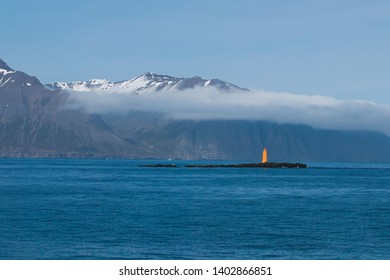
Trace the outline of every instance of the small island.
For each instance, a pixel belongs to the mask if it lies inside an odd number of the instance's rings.
[[[264,163],[252,163],[230,164],[203,164],[185,165],[182,167],[187,168],[307,168],[307,165],[302,163],[294,163],[280,162],[282,163],[274,162],[268,162]],[[174,164],[148,164],[146,165],[138,165],[141,167],[167,168],[176,168],[180,167]]]
[[[302,163],[275,162],[268,162],[268,153],[265,147],[262,154],[262,163],[250,163],[228,164],[192,164],[182,166],[185,168],[307,168],[307,165]],[[167,168],[175,168],[180,167],[175,164],[148,164],[146,165],[138,165],[141,167]]]
[[[139,165],[139,167],[148,167],[163,168],[175,168],[179,167],[175,164],[148,164],[144,165]]]
[[[276,162],[266,162],[264,163],[253,163],[231,164],[217,164],[195,165],[186,165],[183,167],[190,168],[307,168],[307,165],[302,163],[294,163],[280,162],[282,163]]]

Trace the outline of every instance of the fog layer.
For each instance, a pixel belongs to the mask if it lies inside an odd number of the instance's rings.
[[[68,108],[81,108],[91,113],[103,114],[108,113],[124,114],[130,111],[160,112],[173,119],[208,120],[222,119],[227,120],[266,120],[280,123],[305,124],[318,128],[356,130],[367,130],[380,131],[390,135],[390,106],[386,104],[379,104],[367,101],[357,100],[339,100],[331,97],[302,95],[258,90],[246,92],[241,91],[235,92],[221,92],[213,88],[196,88],[191,90],[179,91],[162,91],[139,94],[119,93],[70,92]]]

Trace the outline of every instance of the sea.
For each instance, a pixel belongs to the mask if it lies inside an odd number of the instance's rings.
[[[92,160],[82,159],[0,159],[0,259],[51,260],[111,259],[116,260],[165,260],[188,259],[192,260],[257,259],[275,260],[368,259],[390,259],[390,164],[357,164],[309,163],[308,169],[214,168],[184,168],[185,164],[200,164],[206,162],[184,161]],[[140,167],[142,164],[177,164],[177,168]],[[217,161],[212,163],[233,163]]]

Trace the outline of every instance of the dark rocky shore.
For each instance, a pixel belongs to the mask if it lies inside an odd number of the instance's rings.
[[[302,163],[294,163],[280,162],[282,163],[274,162],[268,162],[266,163],[253,163],[231,164],[208,164],[190,165],[186,165],[183,167],[188,168],[307,168],[307,165]],[[147,165],[139,165],[142,167],[170,168],[174,168],[181,167],[174,164],[149,164]]]
[[[141,167],[148,167],[163,168],[175,168],[179,167],[175,164],[148,164],[144,165],[138,165]]]

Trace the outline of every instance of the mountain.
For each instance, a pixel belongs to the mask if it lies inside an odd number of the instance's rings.
[[[16,72],[8,66],[1,58],[0,60],[0,75],[4,75],[3,76],[11,73]]]
[[[14,70],[0,59],[0,157],[81,158],[113,158],[200,159],[209,160],[214,159],[260,161],[262,148],[267,145],[270,161],[301,161],[390,162],[390,138],[385,134],[366,131],[345,131],[317,129],[303,125],[279,124],[267,121],[221,120],[174,120],[161,113],[154,113],[138,111],[131,111],[126,114],[91,113],[77,106],[70,107],[70,93],[61,89],[100,91],[122,89],[126,92],[142,94],[148,91],[169,90],[182,90],[198,86],[215,86],[222,91],[232,89],[242,89],[231,84],[217,80],[204,80],[198,77],[186,79],[147,73],[131,80],[118,83],[113,83],[103,80],[94,80],[84,83],[65,83],[48,86],[42,85],[38,79],[23,72]]]
[[[62,89],[63,90],[86,91],[90,91],[103,92],[107,91],[112,92],[126,92],[140,94],[147,92],[151,92],[164,90],[167,91],[191,89],[197,87],[214,87],[221,91],[225,91],[238,90],[247,91],[247,89],[241,88],[233,84],[217,79],[211,79],[207,80],[197,76],[192,78],[181,78],[157,74],[148,72],[135,78],[128,80],[117,82],[113,82],[103,79],[93,79],[83,82],[55,82],[44,85],[49,89],[54,90]]]
[[[30,89],[38,87],[42,87],[42,85],[37,78],[29,76],[26,74],[22,72],[13,70],[13,69],[8,66],[4,61],[0,59],[0,87],[3,91],[15,89],[20,89],[20,87],[29,87]]]
[[[122,151],[134,151],[134,146],[114,135],[104,123],[99,116],[87,113],[80,110],[65,110],[63,105],[67,104],[68,94],[62,91],[50,91],[41,84],[38,79],[25,73],[11,69],[4,61],[0,60],[0,157],[91,157],[107,155],[118,157],[122,155]],[[124,156],[131,156],[131,152],[126,152]]]

